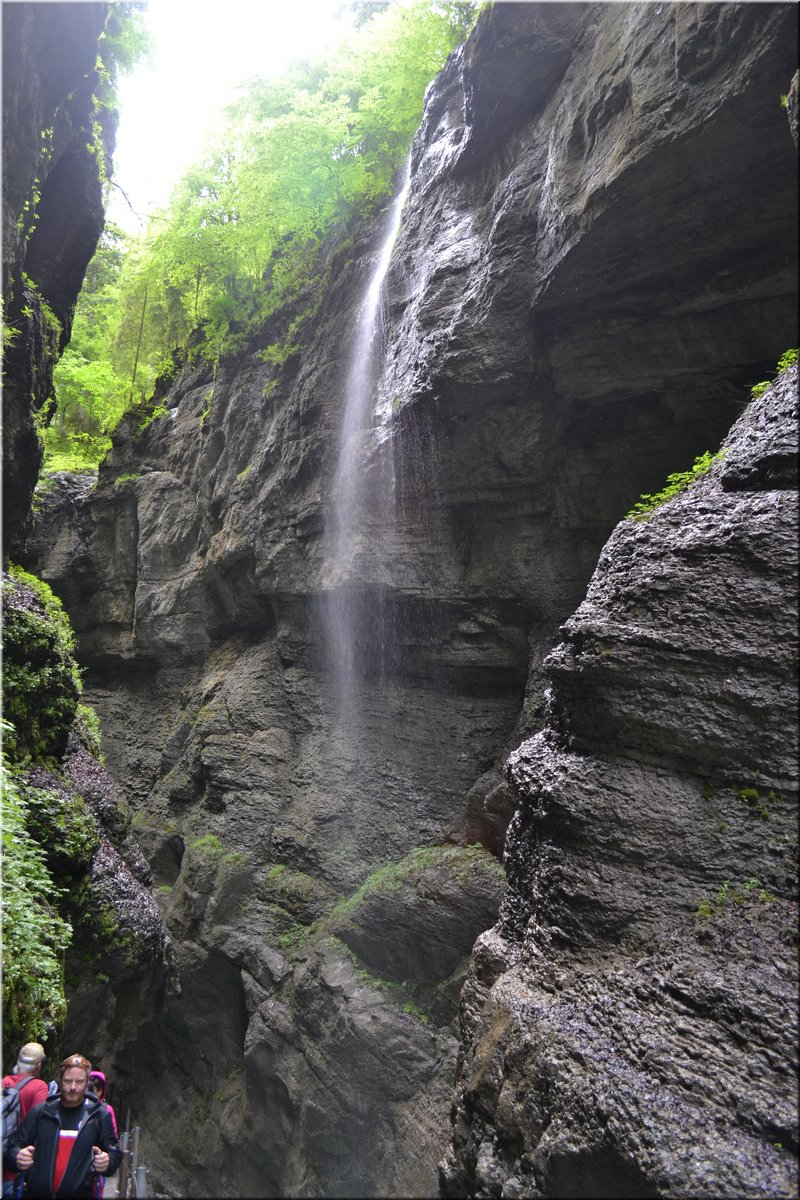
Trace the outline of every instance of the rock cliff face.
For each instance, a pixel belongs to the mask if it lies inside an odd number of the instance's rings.
[[[782,989],[757,1002],[723,971],[732,943],[748,962],[754,940],[780,945],[782,904],[757,895],[786,896],[783,840],[792,793],[784,670],[783,573],[758,533],[784,520],[784,450],[769,458],[751,414],[704,485],[644,525],[622,525],[559,649],[543,662],[584,595],[604,542],[635,498],[724,439],[752,385],[769,372],[796,334],[796,155],[779,98],[795,70],[796,11],[791,5],[503,4],[490,9],[432,87],[411,160],[411,186],[386,283],[387,344],[374,413],[360,437],[349,556],[332,560],[330,517],[355,320],[383,232],[382,223],[328,257],[330,280],[306,345],[278,369],[255,357],[290,320],[279,314],[253,349],[210,369],[188,365],[163,397],[167,418],[124,423],[95,488],[64,479],[45,498],[29,559],[62,597],[76,625],[91,698],[102,714],[109,764],[134,795],[139,835],[175,945],[183,991],[117,1053],[115,1076],[148,1132],[148,1161],[164,1191],[234,1195],[432,1195],[450,1136],[449,1102],[458,1059],[456,1133],[441,1173],[447,1194],[690,1194],[703,1169],[735,1196],[748,1165],[783,1188],[788,1100],[769,1124],[762,1107],[767,1085],[780,1088]],[[747,1092],[748,1049],[697,1077],[733,1102],[696,1173],[684,1164],[688,1066],[679,1062],[678,1023],[693,1046],[713,1009],[719,1055],[728,1051],[719,1005],[734,1019],[751,1003],[750,1022],[765,1026],[762,1081]],[[355,685],[343,707],[337,654],[326,635],[342,607],[348,612]],[[689,915],[704,898],[754,877],[759,891],[702,926]],[[658,1056],[674,1105],[645,1108],[650,1082],[620,1044]],[[507,851],[509,886],[497,928],[504,831],[517,804]],[[754,788],[771,824],[736,794]]]
[[[52,393],[52,370],[69,339],[74,308],[87,266],[94,253],[103,227],[101,156],[110,162],[117,116],[96,103],[98,41],[106,20],[108,4],[19,3],[3,5],[3,287],[4,327],[11,340],[4,344],[3,506],[6,535],[6,553],[20,550],[42,457],[35,426],[46,418],[43,411]]]
[[[442,1170],[444,1195],[789,1196],[797,1190],[797,987],[797,366],[745,411],[725,440],[725,454],[694,486],[641,521],[623,521],[604,548],[585,600],[561,630],[563,640],[546,659],[548,710],[544,729],[509,756],[506,772],[520,800],[505,847],[509,884],[499,924],[479,941],[461,1003],[466,1060],[461,1074],[454,1141]]]
[[[3,286],[4,320],[3,405],[3,486],[4,556],[20,557],[42,455],[37,431],[52,393],[52,370],[69,339],[75,302],[104,224],[100,157],[109,165],[117,115],[96,102],[98,45],[108,12],[108,4],[19,3],[3,5]],[[4,683],[18,682],[4,693],[4,717],[19,728],[3,742],[31,808],[30,820],[62,898],[61,907],[73,926],[73,938],[63,963],[73,1025],[85,1050],[97,1059],[108,1056],[119,1038],[133,1037],[143,1017],[158,1008],[170,978],[169,939],[153,896],[151,870],[130,831],[131,815],[122,789],[103,766],[81,717],[75,718],[76,693],[67,705],[58,699],[65,667],[62,639],[37,591],[2,574]],[[59,1058],[53,1038],[48,1041],[51,1063]],[[13,1029],[14,1038],[29,1038],[31,1029]],[[34,729],[40,735],[29,743],[22,739]]]

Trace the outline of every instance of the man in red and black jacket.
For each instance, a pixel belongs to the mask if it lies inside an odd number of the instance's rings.
[[[32,1042],[24,1045],[19,1052],[13,1072],[2,1079],[2,1088],[19,1085],[19,1124],[21,1124],[32,1108],[46,1099],[48,1092],[48,1085],[40,1076],[45,1056],[45,1049],[38,1043]],[[2,1186],[2,1194],[4,1198],[13,1196],[18,1176],[17,1170],[7,1170],[4,1164]]]
[[[122,1155],[107,1106],[87,1090],[92,1063],[81,1055],[73,1054],[63,1061],[58,1072],[59,1092],[34,1108],[23,1122],[5,1155],[5,1162],[26,1173],[25,1196],[34,1198],[92,1198],[94,1175],[112,1176],[118,1168]]]

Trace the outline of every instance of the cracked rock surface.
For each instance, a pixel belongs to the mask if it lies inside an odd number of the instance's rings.
[[[124,784],[174,946],[183,990],[119,1050],[113,1069],[151,1131],[151,1163],[164,1191],[202,1194],[210,1169],[222,1195],[432,1195],[449,1139],[460,981],[465,1059],[454,1146],[444,1177],[451,1194],[521,1188],[593,1194],[579,1163],[613,1160],[610,1187],[666,1187],[652,1157],[628,1149],[650,1115],[608,1103],[608,1132],[564,1132],[550,1184],[535,1122],[504,1140],[503,1050],[534,1054],[537,1025],[515,1038],[533,945],[593,988],[613,956],[641,958],[726,882],[741,888],[753,876],[783,901],[792,794],[789,665],[790,424],[759,407],[706,479],[641,525],[615,527],[638,497],[724,440],[753,384],[769,373],[796,333],[797,152],[777,97],[796,69],[796,7],[784,4],[501,4],[490,7],[432,85],[412,152],[412,182],[386,282],[387,349],[380,392],[354,468],[364,485],[349,558],[331,574],[325,537],[356,316],[385,230],[386,212],[325,253],[328,278],[303,346],[280,367],[258,357],[297,313],[276,313],[253,345],[217,365],[187,364],[160,397],[168,413],[140,430],[138,415],[123,421],[94,488],[61,481],[43,498],[29,563],[53,585],[73,618],[111,769]],[[352,606],[360,667],[354,721],[341,721],[323,633],[334,595]],[[514,806],[506,899],[493,872],[453,870],[450,855],[473,850],[496,867]],[[487,1086],[479,1120],[468,1096],[473,1047]],[[144,1049],[172,1067],[154,1081]],[[673,1191],[690,1176],[676,1164]]]
[[[510,756],[506,771],[519,800],[504,852],[510,884],[495,933],[479,942],[461,1001],[463,1057],[453,1141],[440,1169],[445,1196],[793,1196],[797,1188],[797,482],[791,464],[798,450],[797,366],[793,366],[747,408],[724,441],[725,452],[697,482],[641,520],[624,520],[605,546],[584,602],[561,629],[563,639],[544,663],[550,682],[546,727]]]

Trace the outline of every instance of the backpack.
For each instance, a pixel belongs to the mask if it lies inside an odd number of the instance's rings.
[[[33,1080],[31,1075],[13,1084],[3,1086],[2,1093],[2,1145],[4,1149],[15,1135],[20,1123],[20,1094],[23,1087]]]

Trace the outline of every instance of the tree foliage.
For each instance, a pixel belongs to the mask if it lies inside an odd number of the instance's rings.
[[[109,435],[126,409],[130,398],[123,360],[117,351],[120,316],[117,306],[117,287],[127,240],[123,231],[112,225],[107,225],[86,276],[73,323],[71,340],[54,370],[54,383],[57,402],[53,419],[43,435],[49,469],[58,469],[59,459],[75,464],[97,462],[110,446]]]
[[[125,410],[123,378],[118,374],[120,357],[113,354],[119,322],[115,309],[116,287],[126,247],[126,237],[121,229],[108,224],[88,271],[74,317],[71,340],[53,373],[56,402],[54,419],[44,432],[45,462],[49,469],[90,467],[96,464],[110,446],[109,434]],[[143,17],[144,3],[127,1],[111,4],[98,47],[96,69],[98,81],[94,94],[94,135],[89,149],[100,158],[100,170],[107,189],[112,186],[105,157],[103,111],[116,109],[118,79],[150,52],[150,39]]]
[[[354,219],[370,217],[391,193],[422,113],[425,89],[452,50],[466,37],[481,5],[423,0],[397,0],[388,4],[354,5],[351,32],[326,62],[297,62],[280,77],[252,79],[227,112],[225,123],[204,156],[179,181],[167,206],[152,217],[144,234],[128,247],[120,264],[111,270],[115,233],[103,241],[99,285],[89,289],[79,303],[72,344],[57,372],[58,399],[63,411],[48,442],[49,467],[56,448],[80,437],[106,437],[126,408],[144,401],[158,375],[192,342],[194,351],[211,361],[242,346],[278,307],[297,296],[315,275],[320,244],[336,230],[347,231]]]

